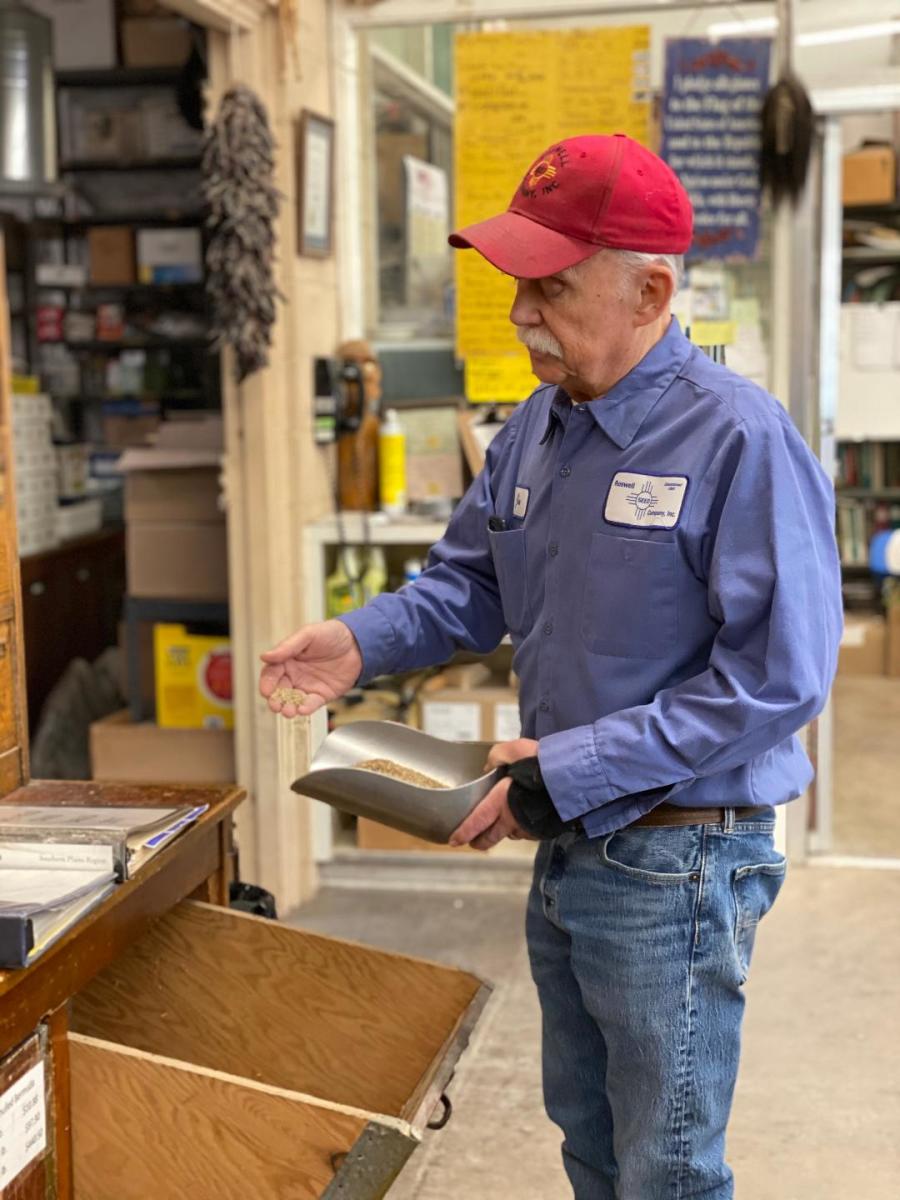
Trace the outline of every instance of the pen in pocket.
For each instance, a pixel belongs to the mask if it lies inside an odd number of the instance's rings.
[[[488,529],[493,532],[507,531],[507,523],[503,518],[495,515],[490,517],[488,521]]]

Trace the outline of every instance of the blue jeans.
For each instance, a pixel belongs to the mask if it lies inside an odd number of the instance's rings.
[[[548,1114],[564,1133],[563,1160],[577,1200],[732,1200],[733,1176],[724,1159],[725,1134],[738,1068],[745,983],[758,921],[771,908],[783,881],[786,862],[773,846],[773,820],[735,823],[733,810],[727,810],[724,824],[633,828],[595,839],[571,832],[539,846],[527,918],[528,953],[542,1008],[544,1093]]]

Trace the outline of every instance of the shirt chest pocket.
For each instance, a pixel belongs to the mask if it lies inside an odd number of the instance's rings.
[[[674,542],[631,538],[598,533],[593,536],[583,594],[582,637],[586,648],[594,654],[630,658],[661,658],[671,652],[678,630],[676,571],[677,549]]]
[[[499,532],[490,531],[489,536],[495,573],[499,587],[504,618],[510,633],[524,632],[531,624],[530,608],[527,589],[525,528],[518,528]]]

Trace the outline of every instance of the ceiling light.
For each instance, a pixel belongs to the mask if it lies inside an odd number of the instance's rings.
[[[891,36],[900,32],[900,20],[891,20],[878,23],[815,31],[798,34],[796,41],[799,46],[812,46],[833,44],[866,39]]]
[[[881,37],[889,37],[900,33],[900,19],[800,33],[795,38],[797,46],[805,47],[838,44]],[[714,40],[726,37],[775,32],[778,27],[777,17],[749,18],[744,21],[719,22],[710,24],[707,33]]]
[[[754,33],[765,33],[777,31],[778,23],[776,16],[753,18],[742,21],[735,21],[721,22],[710,24],[707,31],[711,38],[716,39],[724,37]]]

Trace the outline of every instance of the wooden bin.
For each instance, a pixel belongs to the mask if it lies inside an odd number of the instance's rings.
[[[229,910],[188,901],[177,906],[73,999],[69,1041],[75,1200],[142,1200],[183,1196],[199,1200],[382,1198],[420,1139],[490,991],[475,977],[460,971],[316,935]]]

